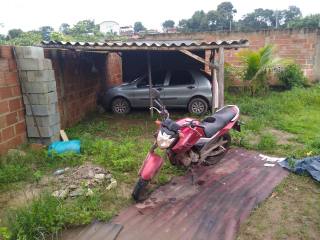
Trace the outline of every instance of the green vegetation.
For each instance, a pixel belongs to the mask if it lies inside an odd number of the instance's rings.
[[[285,89],[291,89],[294,87],[302,87],[307,85],[307,80],[303,73],[300,66],[296,64],[290,64],[286,66],[282,72],[281,70],[278,74],[278,78],[280,82],[284,85]]]
[[[43,26],[36,30],[24,32],[20,29],[13,29],[9,30],[7,36],[0,35],[0,44],[17,45],[33,45],[38,44],[42,41],[47,41],[51,40],[58,41],[87,41],[92,42],[99,41],[103,41],[106,39],[115,40],[119,40],[123,38],[111,33],[106,35],[102,34],[99,29],[99,25],[95,24],[94,20],[83,20],[78,22],[72,27],[66,23],[62,23],[60,27],[59,32],[55,32],[51,26]]]
[[[137,33],[141,31],[147,30],[146,29],[142,23],[143,22],[135,22],[134,25],[134,32]]]
[[[203,10],[197,11],[188,19],[183,19],[179,21],[178,28],[183,32],[219,31],[237,30],[238,31],[252,31],[270,29],[302,28],[318,28],[320,16],[319,14],[310,15],[303,17],[300,8],[296,6],[290,6],[286,9],[279,10],[258,8],[244,15],[237,21],[234,20],[234,16],[237,12],[232,3],[228,1],[227,2],[223,2],[218,5],[216,10],[211,10],[205,13]]]
[[[81,139],[82,151],[80,155],[70,154],[55,155],[49,158],[45,150],[30,150],[27,145],[22,148],[26,155],[17,152],[1,157],[0,174],[0,196],[10,189],[15,189],[16,185],[35,184],[41,181],[42,177],[52,173],[57,168],[79,165],[88,161],[102,166],[109,170],[118,182],[118,187],[110,191],[102,189],[96,189],[93,196],[85,196],[70,200],[58,200],[49,195],[49,191],[45,191],[26,204],[15,206],[2,206],[9,209],[0,219],[0,235],[9,239],[38,239],[42,236],[55,236],[64,229],[69,227],[88,223],[93,219],[108,220],[122,208],[131,203],[130,193],[137,178],[137,173],[153,140],[152,134],[156,129],[154,122],[148,116],[148,112],[136,113],[126,117],[111,115],[94,115],[66,131],[70,139]],[[233,141],[235,145],[279,156],[290,156],[301,157],[320,154],[320,139],[318,135],[320,131],[320,117],[319,113],[320,99],[320,85],[308,88],[294,88],[290,91],[278,92],[268,92],[265,96],[252,97],[242,93],[238,94],[227,94],[226,98],[227,103],[239,105],[242,116],[241,120],[245,122],[240,133],[232,131]],[[288,185],[291,190],[291,185],[308,188],[309,196],[313,196],[312,192],[319,191],[319,186],[313,184],[309,178],[294,176],[285,181],[275,192],[280,196],[285,195],[284,199],[288,199]],[[175,175],[183,174],[185,170],[174,167],[166,161],[160,174],[151,184],[152,188],[166,183]],[[300,206],[296,204],[288,206],[297,208],[298,212],[303,211],[305,215],[314,226],[320,222],[309,209],[313,207],[312,199],[305,199],[307,205]],[[255,222],[249,222],[249,227],[258,227],[265,219],[256,220],[264,213],[269,201],[274,204],[272,199],[267,201],[266,207],[259,208],[256,212]],[[295,195],[290,193],[290,199],[300,200]],[[243,229],[241,234],[248,235],[250,230]],[[173,114],[174,119],[182,117],[181,114]],[[288,236],[293,233],[286,228]],[[298,226],[299,232],[304,230]],[[290,216],[289,210],[286,214]]]
[[[45,150],[32,151],[25,148],[26,155],[13,154],[1,157],[2,161],[0,168],[0,181],[3,193],[10,187],[14,187],[13,183],[38,183],[40,178],[58,168],[79,165],[85,161],[89,161],[102,166],[109,170],[118,182],[119,188],[109,191],[97,190],[92,197],[84,197],[74,200],[57,200],[45,192],[25,206],[11,209],[3,220],[6,228],[2,228],[12,235],[9,239],[38,239],[42,236],[51,236],[56,234],[67,227],[89,223],[93,219],[109,219],[122,208],[131,203],[131,192],[137,178],[138,171],[152,143],[152,134],[156,129],[156,124],[144,114],[137,114],[128,119],[117,116],[107,118],[103,115],[94,115],[74,127],[67,130],[68,136],[73,139],[81,139],[82,152],[80,155],[72,154],[65,154],[48,157]],[[163,167],[160,175],[155,178],[151,185],[153,188],[169,181],[173,175],[184,174],[184,169],[178,169],[167,162]]]
[[[278,58],[274,56],[274,47],[271,45],[266,45],[257,51],[249,50],[244,50],[240,51],[237,55],[241,62],[244,69],[244,73],[243,80],[249,82],[250,91],[252,95],[256,95],[260,93],[266,93],[269,88],[268,78],[269,80],[268,75],[272,74],[272,70],[276,67],[278,67],[286,64],[286,60]]]
[[[48,157],[46,150],[32,150],[27,148],[25,145],[22,149],[24,154],[17,152],[3,156],[0,156],[0,191],[9,187],[11,183],[17,183],[22,181],[29,182],[37,182],[43,173],[60,167],[80,165],[83,161],[83,156],[70,153],[66,153],[61,155],[57,155],[53,157]]]
[[[236,95],[227,95],[227,102],[237,104],[240,108],[245,124],[241,133],[233,133],[237,145],[252,149],[265,150],[269,153],[279,154],[278,155],[303,157],[309,153],[313,155],[320,154],[319,141],[318,133],[320,132],[320,116],[319,112],[320,108],[320,85],[306,89],[296,88],[290,91],[280,92],[270,92],[266,95],[253,98],[242,94]],[[275,143],[274,137],[285,138],[283,143]],[[270,129],[278,130],[278,132],[270,134]],[[258,138],[257,141],[252,141],[252,138]]]
[[[86,224],[91,222],[92,218],[95,218],[99,220],[108,220],[112,217],[112,212],[103,212],[102,208],[103,204],[103,198],[101,193],[97,193],[92,196],[84,197],[80,197],[70,202],[60,200],[45,193],[26,206],[9,212],[8,223],[9,227],[10,239],[24,240],[25,239],[42,239],[51,235],[58,235],[59,231],[68,226]]]

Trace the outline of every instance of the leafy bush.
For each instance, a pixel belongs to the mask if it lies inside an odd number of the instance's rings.
[[[269,88],[268,79],[268,75],[273,73],[271,70],[280,65],[285,65],[287,61],[274,56],[274,47],[271,45],[267,45],[261,48],[257,51],[249,50],[244,50],[238,53],[238,56],[244,68],[244,81],[249,81],[249,87],[252,95],[254,95],[267,92]]]
[[[243,77],[243,73],[242,69],[233,65],[229,63],[225,63],[224,71],[225,83],[225,88],[228,89],[233,85],[234,85],[236,80],[241,80]]]
[[[299,65],[295,64],[290,64],[286,66],[282,72],[281,70],[278,74],[279,81],[283,84],[286,89],[291,89],[294,87],[301,87],[306,86],[307,82],[307,80],[302,71]]]

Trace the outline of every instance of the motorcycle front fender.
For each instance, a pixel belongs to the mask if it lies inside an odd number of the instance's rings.
[[[153,152],[149,152],[149,153],[144,161],[144,162],[139,172],[139,175],[142,179],[147,180],[147,181],[152,179],[157,173],[160,169],[164,161],[161,157]]]

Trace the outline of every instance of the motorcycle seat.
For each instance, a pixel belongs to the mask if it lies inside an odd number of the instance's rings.
[[[213,136],[220,130],[226,126],[238,113],[238,108],[234,106],[227,106],[223,108],[222,108],[212,115],[204,119],[201,124],[204,128],[204,132],[207,138],[211,138]]]

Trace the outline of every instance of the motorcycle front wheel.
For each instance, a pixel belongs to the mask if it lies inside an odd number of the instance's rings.
[[[137,202],[144,200],[143,197],[143,193],[145,193],[145,189],[149,182],[150,181],[145,180],[140,177],[136,184],[132,193],[132,195],[133,199]]]

